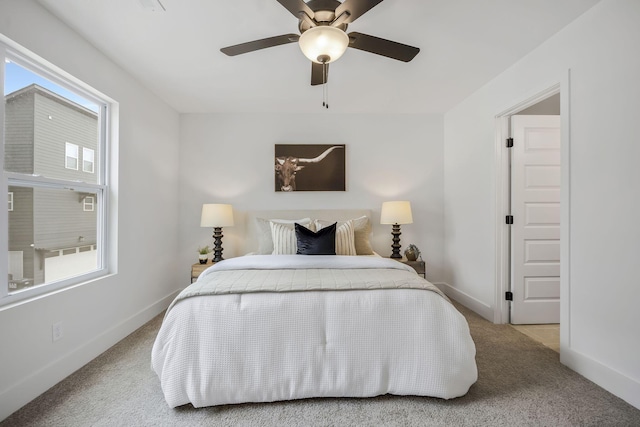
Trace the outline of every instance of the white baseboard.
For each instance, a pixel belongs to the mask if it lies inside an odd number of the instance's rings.
[[[450,298],[470,309],[492,323],[494,318],[494,312],[493,308],[486,304],[467,294],[444,282],[433,283]]]
[[[0,421],[1,421],[92,360],[136,330],[167,308],[181,290],[177,290],[146,307],[61,357],[44,366],[19,382],[0,393]]]
[[[619,397],[640,410],[640,382],[621,373],[585,355],[567,347],[561,346],[560,353],[560,359],[563,364],[613,394]]]

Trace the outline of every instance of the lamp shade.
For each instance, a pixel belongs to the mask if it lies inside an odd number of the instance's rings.
[[[349,42],[349,38],[345,32],[341,29],[329,26],[316,26],[305,31],[299,38],[299,45],[304,55],[310,60],[317,63],[329,63],[334,61],[341,57],[348,47]]]
[[[413,223],[410,201],[391,201],[389,202],[383,202],[381,212],[381,217],[380,224],[409,224]]]
[[[234,225],[233,210],[231,205],[227,204],[203,204],[201,218],[201,227],[219,227],[232,226]]]

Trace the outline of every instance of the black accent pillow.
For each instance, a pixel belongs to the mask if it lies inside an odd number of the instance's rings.
[[[297,254],[308,255],[336,255],[335,246],[336,223],[326,227],[317,232],[315,232],[295,222],[295,228],[297,243]]]

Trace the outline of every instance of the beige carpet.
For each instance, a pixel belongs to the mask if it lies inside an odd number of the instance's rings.
[[[158,379],[150,367],[150,351],[163,316],[157,317],[93,361],[2,422],[0,426],[177,426],[340,426],[640,426],[640,411],[560,364],[558,353],[536,342],[507,325],[491,324],[463,307],[459,307],[468,320],[476,343],[479,380],[464,397],[448,401],[433,398],[384,396],[367,399],[314,399],[263,404],[246,404],[196,409],[188,405],[171,410],[164,401]]]

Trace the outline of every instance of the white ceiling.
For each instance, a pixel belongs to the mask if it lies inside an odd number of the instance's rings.
[[[151,12],[144,9],[139,0],[38,0],[42,5],[75,30],[179,112],[321,112],[322,86],[310,87],[310,63],[294,43],[232,57],[221,54],[220,48],[261,38],[297,32],[297,19],[275,0],[161,0],[166,12]],[[347,113],[440,113],[445,112],[561,29],[600,0],[385,0],[350,25],[347,32],[356,31],[419,47],[421,51],[412,62],[406,63],[352,49],[330,66],[329,88],[330,112]]]

